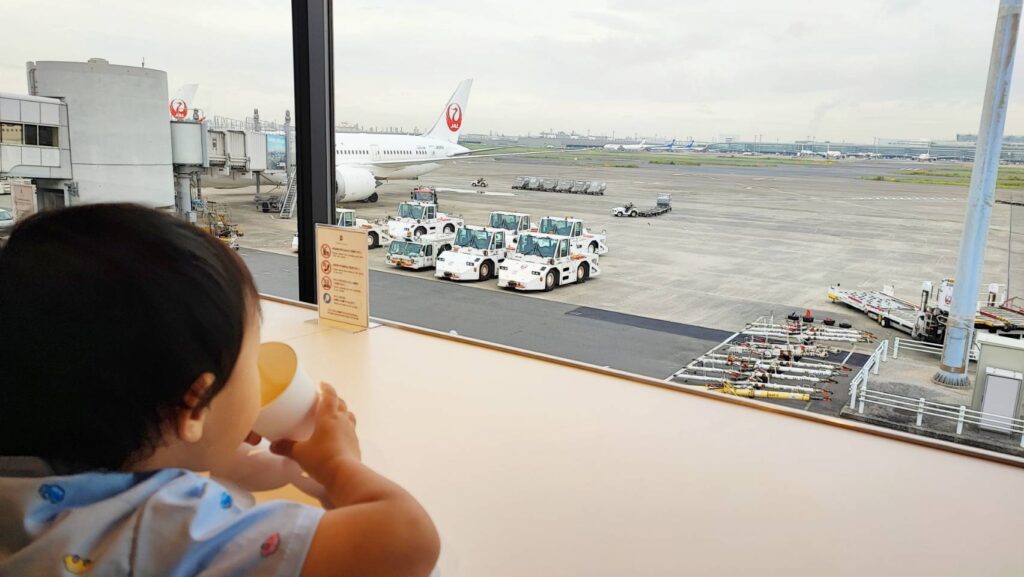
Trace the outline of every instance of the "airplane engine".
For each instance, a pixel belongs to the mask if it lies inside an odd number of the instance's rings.
[[[376,202],[378,197],[374,189],[378,184],[372,173],[366,169],[350,167],[337,167],[335,184],[336,196],[336,202],[352,202],[361,201]]]

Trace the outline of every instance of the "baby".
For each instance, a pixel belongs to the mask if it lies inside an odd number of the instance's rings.
[[[70,208],[34,215],[18,225],[0,254],[0,576],[134,575],[139,576],[218,575],[392,575],[404,577],[429,574],[436,563],[440,542],[430,517],[410,494],[361,463],[355,417],[331,387],[322,385],[314,434],[304,442],[274,442],[264,466],[296,473],[283,478],[319,498],[325,509],[284,501],[255,504],[247,480],[230,478],[231,470],[253,470],[243,446],[261,441],[250,431],[261,405],[257,361],[260,331],[259,301],[253,280],[243,262],[219,240],[169,215],[138,206],[107,204]]]

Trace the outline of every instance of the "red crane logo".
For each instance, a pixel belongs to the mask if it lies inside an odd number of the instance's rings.
[[[169,110],[172,117],[177,120],[182,120],[187,116],[188,108],[184,100],[176,98],[169,103]]]
[[[457,104],[453,103],[446,109],[446,120],[449,130],[453,132],[457,132],[461,126],[462,120],[462,112],[461,107]]]

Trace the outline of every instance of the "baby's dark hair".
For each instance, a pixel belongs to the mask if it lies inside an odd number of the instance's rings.
[[[200,405],[208,404],[229,379],[239,355],[247,321],[258,306],[255,284],[245,264],[222,241],[169,214],[131,204],[96,204],[51,211],[31,216],[16,226],[0,255],[0,456],[38,456],[65,473],[93,470],[118,470],[151,453],[161,438],[165,422],[182,406],[186,392],[201,374],[211,372],[216,378]]]

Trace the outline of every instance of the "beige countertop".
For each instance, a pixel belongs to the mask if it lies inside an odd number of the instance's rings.
[[[282,340],[294,346],[311,377],[332,383],[358,416],[364,462],[412,491],[431,514],[442,534],[441,576],[453,576],[850,575],[1024,575],[1024,469],[707,397],[647,385],[614,376],[386,326],[353,334],[317,325],[316,311],[264,300],[263,340]],[[297,491],[286,489],[260,496],[302,498]]]

